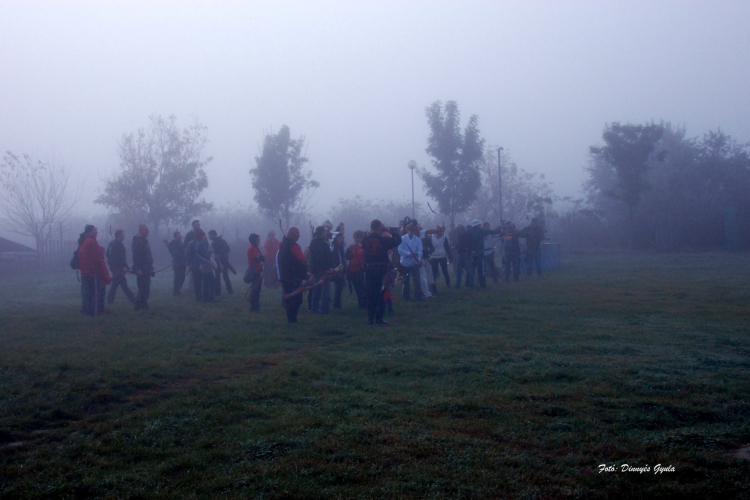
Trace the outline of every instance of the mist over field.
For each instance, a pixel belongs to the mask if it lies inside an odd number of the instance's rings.
[[[470,2],[105,2],[3,2],[0,20],[0,64],[4,69],[0,85],[0,149],[70,166],[73,181],[82,185],[75,230],[86,217],[98,213],[103,220],[117,210],[93,203],[120,168],[118,140],[149,126],[149,116],[176,117],[180,130],[196,120],[206,128],[205,156],[214,158],[205,168],[208,183],[201,196],[218,208],[239,204],[257,209],[249,172],[261,150],[265,135],[288,125],[292,138],[305,137],[304,154],[318,184],[303,221],[323,222],[340,199],[382,200],[409,205],[412,199],[408,160],[431,169],[431,157],[425,152],[429,130],[424,110],[435,101],[457,101],[463,127],[470,115],[478,116],[478,129],[488,149],[502,146],[509,159],[527,172],[545,176],[555,198],[583,198],[581,183],[588,179],[589,146],[601,144],[602,129],[613,122],[640,124],[663,121],[685,128],[688,138],[719,130],[743,144],[750,139],[748,79],[750,67],[746,52],[750,37],[743,24],[750,10],[746,2]],[[420,178],[415,179],[416,202],[425,213],[428,197]]]

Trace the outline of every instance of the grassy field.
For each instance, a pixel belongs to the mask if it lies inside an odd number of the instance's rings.
[[[95,319],[81,316],[77,283],[72,273],[2,278],[0,293],[0,498],[539,498],[750,498],[750,462],[735,455],[750,439],[750,255],[690,254],[661,256],[604,256],[568,259],[563,267],[541,277],[479,291],[461,290],[419,303],[397,303],[391,328],[369,327],[347,293],[344,310],[322,317],[301,312],[299,325],[286,325],[277,290],[263,290],[261,315],[250,315],[241,294],[211,305],[197,304],[189,292],[176,299],[169,294],[169,271],[156,278],[149,311],[135,314],[121,296],[109,315]],[[651,468],[648,472],[621,472],[622,465]],[[654,473],[655,464],[674,467],[674,472]],[[599,472],[600,463],[615,467],[615,472]]]

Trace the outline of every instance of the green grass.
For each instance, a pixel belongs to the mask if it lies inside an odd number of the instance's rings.
[[[149,311],[135,314],[121,296],[109,315],[97,319],[80,316],[78,286],[72,273],[3,278],[0,295],[0,498],[233,498],[741,498],[750,496],[750,464],[732,453],[750,441],[750,256],[715,254],[661,256],[605,256],[574,259],[544,276],[481,291],[454,292],[419,303],[397,303],[391,328],[369,327],[347,293],[344,309],[322,318],[301,311],[299,325],[286,325],[277,290],[263,290],[261,315],[251,315],[238,294],[215,305],[198,305],[189,292],[176,299],[169,294],[169,271],[155,279]],[[622,463],[653,468],[648,474],[618,472]],[[657,463],[675,466],[675,473],[653,474]],[[598,473],[603,463],[618,467],[617,473]]]

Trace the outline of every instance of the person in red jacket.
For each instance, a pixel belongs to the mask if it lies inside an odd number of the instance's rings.
[[[263,280],[263,266],[264,258],[259,248],[260,242],[260,236],[254,233],[249,236],[249,245],[247,253],[248,268],[245,275],[245,282],[251,285],[249,297],[250,307],[250,312],[259,312],[259,300],[261,288]]]
[[[364,285],[365,257],[361,242],[364,237],[363,231],[358,230],[353,233],[354,241],[346,251],[346,258],[349,262],[347,274],[348,281],[352,284],[357,296],[359,309],[367,309]]]
[[[105,287],[111,283],[111,278],[105,260],[105,249],[97,241],[98,229],[92,225],[86,225],[84,231],[80,236],[79,241],[78,257],[81,276],[82,313],[93,316],[97,316],[105,312],[104,308],[105,298]]]
[[[277,288],[278,286],[276,263],[276,257],[280,246],[280,242],[275,235],[275,231],[269,231],[267,238],[263,245],[265,255],[264,274],[264,280],[267,288]]]

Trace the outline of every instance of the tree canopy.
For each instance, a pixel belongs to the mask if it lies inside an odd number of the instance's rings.
[[[309,162],[308,158],[302,155],[302,149],[304,145],[304,136],[297,139],[291,139],[289,126],[283,125],[277,134],[266,134],[260,156],[255,156],[256,168],[250,170],[252,185],[256,193],[254,198],[258,205],[260,212],[271,219],[284,219],[287,227],[297,223],[299,219],[307,210],[310,199],[315,188],[319,187],[319,183],[312,178],[312,172],[304,167]]]
[[[136,133],[124,134],[119,143],[120,171],[107,181],[103,193],[94,201],[128,216],[142,218],[150,222],[157,232],[161,224],[172,222],[186,223],[192,218],[212,208],[212,204],[198,197],[209,184],[204,168],[213,158],[202,155],[207,141],[205,127],[196,121],[185,129],[179,130],[174,116],[165,119],[160,116],[151,116],[149,130],[139,129]]]
[[[607,145],[601,147],[591,146],[590,152],[595,162],[599,162],[599,166],[607,166],[614,171],[616,181],[606,194],[625,203],[628,207],[630,224],[629,233],[629,247],[632,247],[632,225],[633,213],[644,192],[649,188],[647,174],[651,166],[651,161],[663,161],[666,155],[664,151],[656,152],[657,143],[661,140],[664,130],[662,126],[654,124],[644,125],[623,125],[616,122],[605,127],[602,137]]]
[[[449,216],[451,223],[455,222],[456,215],[466,210],[475,201],[481,182],[480,169],[484,161],[484,140],[480,136],[477,116],[472,114],[462,134],[460,127],[460,113],[455,101],[447,101],[444,107],[440,101],[435,101],[426,111],[430,132],[426,151],[432,158],[432,165],[437,173],[433,173],[425,169],[420,169],[419,174],[427,190],[427,194],[437,202],[440,212]]]

